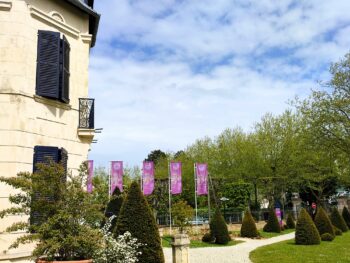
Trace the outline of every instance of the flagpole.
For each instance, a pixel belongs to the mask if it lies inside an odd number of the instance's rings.
[[[197,204],[197,185],[196,170],[196,163],[194,163],[194,174],[195,190],[195,211],[196,225],[198,225],[198,219]]]
[[[140,182],[141,191],[143,194],[143,162],[141,166]]]
[[[169,212],[170,228],[170,236],[172,233],[172,223],[171,206],[171,181],[170,166],[170,162],[168,162],[168,181],[169,203]]]
[[[208,209],[209,215],[208,219],[209,219],[208,221],[210,222],[210,189],[209,182],[209,180],[207,184],[208,192]],[[208,176],[209,178],[209,174],[208,172]]]
[[[112,162],[110,160],[110,164],[108,170],[109,168],[109,173],[108,171],[109,177],[109,191],[108,189],[109,193],[109,197],[110,197],[112,193],[111,192],[111,166]]]

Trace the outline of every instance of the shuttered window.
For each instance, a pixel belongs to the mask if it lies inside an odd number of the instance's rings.
[[[57,163],[61,163],[65,171],[65,175],[61,178],[61,182],[64,183],[66,182],[67,172],[67,167],[68,155],[66,150],[62,148],[46,146],[34,146],[33,169],[33,174],[38,170],[37,163],[47,163],[51,160]],[[45,216],[41,215],[40,212],[33,208],[35,206],[35,202],[43,198],[49,201],[53,201],[54,202],[57,197],[56,190],[53,189],[53,194],[49,196],[41,196],[41,192],[35,192],[32,197],[32,207],[30,214],[30,224],[35,225],[39,225],[46,220]],[[38,207],[40,203],[36,203]],[[46,186],[50,188],[50,185]]]
[[[66,103],[69,103],[69,66],[70,46],[66,38],[63,35],[63,39],[60,38],[60,33],[56,32],[38,30],[38,35],[37,64],[36,93],[36,94],[48,98],[60,100]]]

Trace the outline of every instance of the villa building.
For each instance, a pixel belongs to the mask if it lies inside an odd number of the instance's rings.
[[[87,159],[88,152],[95,133],[94,124],[94,100],[88,97],[88,70],[90,50],[95,44],[100,15],[93,8],[94,0],[0,0],[0,176],[15,176],[18,172],[25,171],[32,172],[36,163],[48,156],[52,157],[57,162],[62,161],[68,172],[76,173],[80,164]],[[19,215],[0,219],[0,262],[5,259],[10,263],[26,251],[16,251],[17,255],[1,255],[2,251],[13,237],[2,233],[8,225],[20,219]],[[8,198],[15,191],[8,186],[0,183],[0,210],[9,207]]]

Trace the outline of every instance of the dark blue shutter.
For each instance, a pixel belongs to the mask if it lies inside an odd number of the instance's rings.
[[[49,161],[50,159],[58,164],[60,156],[59,153],[59,149],[58,147],[42,146],[35,146],[34,149],[34,154],[33,169],[33,173],[36,172],[37,169],[36,164],[39,163],[49,163]]]
[[[57,32],[45,31],[39,30],[38,33],[37,65],[36,92],[36,94],[42,96],[52,98],[59,99],[60,95],[59,92],[60,62],[60,34]]]
[[[70,46],[65,36],[64,35],[61,41],[61,50],[60,55],[61,57],[60,62],[61,60],[60,69],[60,97],[63,102],[69,103],[69,80],[70,74],[69,70],[70,58]]]

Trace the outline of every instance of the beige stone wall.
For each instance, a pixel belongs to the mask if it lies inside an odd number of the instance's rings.
[[[1,0],[0,5],[0,176],[14,176],[21,171],[32,171],[33,151],[35,145],[63,147],[68,151],[68,168],[74,173],[82,161],[86,160],[91,141],[90,139],[79,136],[77,130],[79,118],[78,106],[79,98],[88,97],[88,68],[91,37],[88,33],[88,16],[61,0]],[[37,47],[37,30],[47,30],[59,32],[65,35],[71,45],[70,60],[70,103],[66,104],[35,96]],[[0,183],[0,210],[8,206],[7,197],[14,191],[5,185]],[[14,221],[15,217],[0,220],[0,233],[9,223]]]

